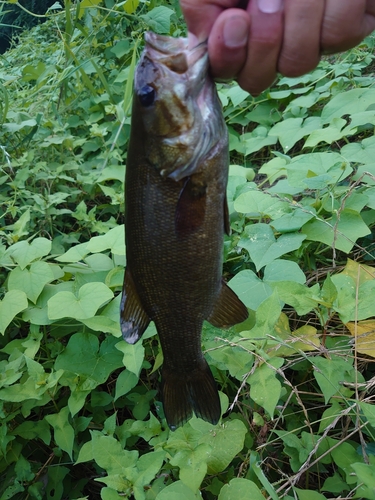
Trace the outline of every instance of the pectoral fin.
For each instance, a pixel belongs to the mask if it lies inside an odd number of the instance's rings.
[[[248,312],[246,307],[234,292],[233,292],[223,280],[221,289],[218,298],[210,315],[207,319],[212,325],[221,328],[226,328],[245,321],[248,317]]]
[[[126,269],[125,273],[120,310],[120,322],[122,334],[125,341],[131,344],[135,344],[143,334],[150,322],[150,320],[147,314],[144,310],[136,290],[130,270]]]
[[[176,234],[182,237],[188,236],[198,230],[202,225],[204,221],[206,208],[206,186],[198,184],[194,179],[189,177],[186,180],[180,194],[176,208],[175,219],[175,228]]]

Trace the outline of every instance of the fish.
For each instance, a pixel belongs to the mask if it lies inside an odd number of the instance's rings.
[[[216,382],[202,352],[201,343],[202,326],[205,320],[218,327],[229,327],[248,318],[248,309],[222,279],[222,261],[224,232],[229,233],[230,227],[226,197],[229,159],[228,146],[228,133],[214,82],[209,73],[209,63],[206,42],[189,49],[188,40],[146,32],[145,47],[135,70],[131,125],[126,163],[125,186],[125,224],[126,266],[121,301],[120,322],[123,339],[132,345],[139,340],[151,321],[155,323],[163,354],[163,363],[161,373],[161,394],[166,421],[170,429],[174,430],[189,420],[193,414],[212,424],[217,424],[222,414]]]

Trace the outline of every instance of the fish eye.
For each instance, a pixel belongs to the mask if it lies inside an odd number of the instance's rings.
[[[145,85],[139,90],[137,94],[140,102],[142,106],[147,107],[151,106],[154,102],[155,98],[155,91],[151,86],[147,85]]]

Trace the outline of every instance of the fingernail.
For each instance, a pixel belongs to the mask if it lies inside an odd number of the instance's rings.
[[[243,18],[239,16],[235,16],[228,19],[224,24],[223,32],[224,42],[227,47],[232,48],[239,48],[244,46],[247,44],[248,36],[248,24]]]
[[[259,10],[265,13],[275,13],[281,10],[282,8],[282,0],[258,0],[258,6]]]

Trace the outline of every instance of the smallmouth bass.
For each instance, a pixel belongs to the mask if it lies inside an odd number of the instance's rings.
[[[219,396],[214,378],[201,350],[201,332],[204,319],[219,327],[227,327],[246,320],[248,314],[247,309],[232,290],[222,281],[222,251],[224,230],[230,232],[226,195],[229,159],[228,154],[228,136],[215,86],[208,72],[208,59],[206,43],[189,50],[187,39],[176,39],[148,32],[145,36],[145,47],[135,73],[131,129],[125,177],[125,234],[127,259],[121,304],[121,328],[124,340],[132,344],[138,341],[150,322],[154,321],[159,335],[164,358],[162,370],[162,398],[166,420],[172,431],[185,422],[194,414],[213,424],[217,424],[221,413]]]

